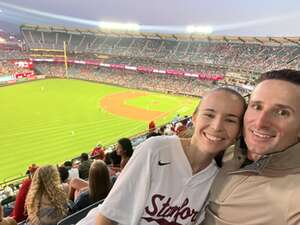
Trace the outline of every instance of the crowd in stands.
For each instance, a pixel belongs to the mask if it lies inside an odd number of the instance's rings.
[[[16,225],[14,224],[26,221],[24,224],[29,225],[56,225],[61,219],[105,198],[108,194],[112,186],[132,155],[134,150],[134,142],[127,138],[120,138],[115,146],[113,151],[108,151],[101,144],[97,144],[95,148],[91,150],[90,154],[82,153],[80,157],[72,160],[64,162],[61,166],[46,165],[40,167],[34,164],[29,167],[26,173],[27,175],[18,186],[15,201],[8,203],[2,200],[0,205],[4,205],[4,215],[7,217],[1,217],[0,224],[2,225],[1,221],[9,222],[4,225]],[[178,121],[159,127],[156,126],[154,121],[150,121],[148,133],[144,136],[143,141],[148,138],[159,135],[177,135],[181,137],[189,137],[191,133],[186,131],[191,129],[190,118],[186,117],[182,118],[178,116]],[[0,209],[2,214],[2,207]]]
[[[7,75],[13,75],[18,73],[31,72],[32,70],[30,69],[18,67],[18,66],[14,64],[12,60],[0,60],[0,76]]]
[[[236,86],[242,92],[248,92],[243,86],[253,86],[256,79],[263,71],[284,68],[297,69],[300,65],[300,47],[296,43],[288,42],[281,44],[274,42],[273,43],[230,41],[222,40],[218,41],[176,40],[172,40],[161,38],[149,38],[105,35],[65,33],[64,32],[31,30],[23,30],[22,34],[27,47],[23,49],[0,50],[1,69],[0,74],[14,73],[20,70],[6,64],[8,60],[13,59],[38,58],[63,57],[63,41],[68,42],[68,51],[69,59],[86,60],[96,60],[99,62],[108,63],[123,64],[131,66],[142,66],[164,70],[170,69],[174,69],[188,72],[218,74],[225,78],[219,82],[221,86]],[[104,82],[111,83],[111,76],[104,77],[104,76],[99,77],[98,74],[103,71],[107,74],[120,74],[120,71],[100,69],[95,72],[97,68],[78,66],[70,66],[70,76],[76,75],[78,79],[78,70],[80,69],[79,78],[82,79],[98,80]],[[144,89],[153,89],[159,91],[168,87],[172,93],[183,92],[177,89],[177,80],[169,88],[166,84],[169,80],[169,78],[151,74],[151,80],[162,81],[160,87],[155,87],[154,82],[145,81]],[[198,81],[194,82],[194,78],[183,80],[184,86],[190,90],[194,90],[192,94],[199,93],[191,84],[196,86],[201,85],[206,86],[207,82]],[[50,70],[46,73],[56,76],[64,74],[64,66],[56,66],[57,70]],[[126,73],[128,80],[136,80],[140,82],[140,74],[131,72],[133,73]],[[118,85],[128,84],[128,81],[122,81],[121,77],[117,77],[113,82]],[[26,51],[25,49],[35,49],[39,51]],[[43,51],[42,49],[51,49],[56,51]],[[122,71],[120,75],[124,78],[124,74]],[[238,76],[231,76],[232,72]],[[142,79],[149,79],[146,75]]]
[[[211,81],[203,81],[197,78],[191,77],[187,77],[152,73],[150,74],[146,74],[133,71],[117,70],[119,69],[101,68],[97,67],[88,65],[83,65],[69,64],[68,76],[77,79],[82,79],[100,82],[122,86],[132,88],[142,89],[167,93],[183,94],[188,95],[201,96],[208,90],[216,85]],[[36,73],[49,76],[60,77],[65,76],[65,69],[63,64],[38,63],[35,65]]]
[[[267,70],[286,68],[295,69],[299,66],[300,58],[299,60],[300,49],[299,45],[291,43],[284,45],[276,43],[271,44],[231,42],[221,41],[194,41],[196,40],[184,41],[170,40],[164,39],[124,37],[102,36],[90,34],[73,34],[57,32],[54,31],[50,32],[34,30],[25,30],[23,35],[27,45],[31,48],[38,48],[63,49],[63,40],[68,42],[69,51],[74,51],[88,53],[95,53],[138,58],[149,58],[159,60],[163,62],[199,64],[206,64],[221,67],[240,69],[248,71],[252,71],[260,73]]]
[[[18,59],[28,59],[29,55],[27,52],[19,50],[8,50],[0,49],[0,60]]]

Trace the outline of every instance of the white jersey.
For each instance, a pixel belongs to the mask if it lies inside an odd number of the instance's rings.
[[[218,171],[217,167],[214,161],[205,169],[194,175],[192,173],[192,169],[182,147],[180,140],[177,136],[161,136],[148,139],[137,148],[106,199],[103,204],[99,206],[99,212],[106,217],[123,225],[153,225],[158,224],[187,225],[199,223],[203,220],[207,197],[212,182]]]

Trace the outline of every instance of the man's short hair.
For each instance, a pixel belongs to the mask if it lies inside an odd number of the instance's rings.
[[[70,161],[65,161],[64,164],[65,167],[72,167],[72,162]]]
[[[283,69],[281,70],[277,70],[269,71],[265,73],[264,72],[261,76],[257,81],[257,85],[258,84],[265,80],[279,80],[286,81],[292,83],[296,85],[300,85],[300,71],[288,69]]]
[[[82,153],[80,157],[81,161],[87,161],[89,158],[88,154],[86,153]]]

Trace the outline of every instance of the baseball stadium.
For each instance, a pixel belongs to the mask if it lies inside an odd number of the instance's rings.
[[[300,66],[300,36],[248,36],[204,34],[195,30],[190,33],[147,32],[133,29],[117,29],[113,27],[94,29],[77,28],[65,26],[26,24],[19,26],[20,37],[16,38],[5,32],[0,32],[0,151],[2,158],[0,174],[0,198],[2,206],[13,209],[18,202],[18,194],[24,185],[24,180],[34,180],[34,174],[46,165],[51,165],[61,173],[65,168],[69,177],[72,170],[76,171],[75,182],[67,178],[68,190],[78,191],[76,186],[91,179],[82,172],[88,164],[88,173],[92,174],[92,165],[100,158],[109,170],[110,177],[115,179],[122,174],[123,169],[128,170],[123,163],[123,156],[118,156],[118,149],[124,139],[129,140],[133,152],[152,136],[177,136],[181,138],[191,138],[194,130],[192,118],[202,98],[216,88],[228,88],[240,94],[247,100],[262,73],[283,69],[298,70]],[[53,224],[65,225],[74,224],[86,216],[91,209],[98,205],[100,201],[95,201],[89,206],[81,208],[79,216],[65,215]],[[12,217],[20,224],[42,225],[43,223],[24,223],[28,216]],[[184,215],[180,210],[168,205],[176,214],[176,219]],[[163,158],[157,162],[160,167],[171,163]],[[162,222],[152,219],[148,224],[172,224]],[[157,202],[152,199],[154,213]],[[71,199],[76,203],[74,195]]]

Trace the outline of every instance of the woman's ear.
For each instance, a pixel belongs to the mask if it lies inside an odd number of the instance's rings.
[[[192,116],[192,122],[194,126],[195,124],[198,113],[196,113],[194,112]]]

